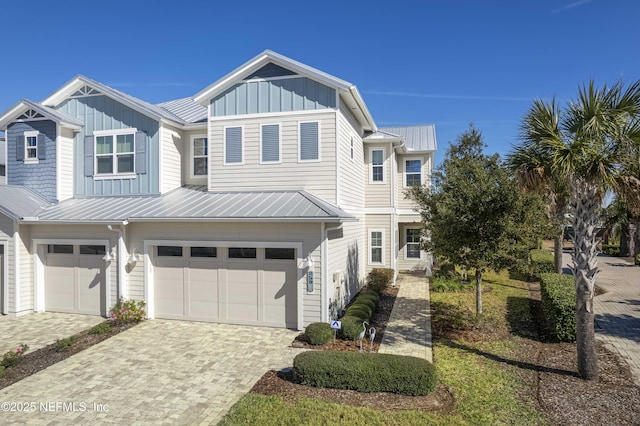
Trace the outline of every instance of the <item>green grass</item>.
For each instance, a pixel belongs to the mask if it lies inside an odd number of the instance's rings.
[[[484,314],[478,321],[473,314],[475,307],[475,294],[467,292],[431,293],[431,301],[436,305],[451,307],[451,312],[464,312],[456,320],[460,328],[491,331],[487,338],[479,342],[440,339],[434,342],[434,359],[440,381],[448,386],[456,401],[456,411],[448,415],[414,410],[398,411],[383,411],[330,403],[307,398],[300,399],[293,403],[284,402],[280,397],[246,394],[222,421],[221,425],[323,425],[328,424],[371,425],[512,425],[538,425],[546,423],[543,415],[534,409],[534,401],[522,400],[515,395],[525,395],[532,384],[524,382],[516,372],[518,367],[509,361],[515,360],[521,338],[509,332],[513,326],[531,321],[526,283],[512,280],[505,274],[486,274],[484,284],[491,288],[483,294]],[[440,321],[448,321],[443,316]]]

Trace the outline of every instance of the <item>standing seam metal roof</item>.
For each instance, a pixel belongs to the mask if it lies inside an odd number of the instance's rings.
[[[170,101],[157,104],[157,106],[165,109],[188,123],[194,123],[206,121],[207,117],[207,108],[197,103],[192,98],[189,97]]]
[[[26,217],[30,217],[34,216],[45,207],[51,204],[34,191],[26,187],[22,186],[0,185],[0,212],[14,220],[19,220]]]
[[[435,125],[421,125],[419,126],[387,127],[377,129],[380,131],[397,135],[404,138],[406,147],[410,151],[436,151],[437,149]]]

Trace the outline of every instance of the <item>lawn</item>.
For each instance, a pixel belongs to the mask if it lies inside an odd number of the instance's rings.
[[[532,321],[529,306],[529,291],[526,283],[509,279],[507,274],[487,274],[485,282],[487,289],[483,295],[484,315],[479,321],[474,316],[475,296],[473,292],[431,293],[434,329],[434,358],[440,381],[449,388],[456,401],[456,408],[448,414],[415,410],[389,411],[349,406],[347,401],[340,405],[309,398],[301,398],[293,402],[286,402],[278,396],[268,396],[252,393],[245,395],[222,421],[222,425],[276,424],[287,425],[345,424],[356,425],[386,425],[429,424],[446,425],[485,424],[547,424],[544,415],[537,411],[529,378],[519,370],[519,347],[525,333],[511,331],[522,325],[525,330]]]

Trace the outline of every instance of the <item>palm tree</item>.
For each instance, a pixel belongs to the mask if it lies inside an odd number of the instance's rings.
[[[579,87],[577,99],[568,103],[562,110],[555,99],[551,102],[535,101],[525,116],[521,125],[521,142],[510,156],[511,164],[521,178],[531,182],[524,187],[539,188],[550,187],[551,183],[563,176],[566,183],[570,216],[574,231],[572,261],[576,292],[576,308],[578,363],[578,370],[581,377],[587,380],[598,380],[598,368],[595,347],[593,298],[597,271],[597,243],[596,228],[603,198],[608,191],[623,195],[630,204],[640,204],[640,180],[637,172],[640,158],[640,80],[626,87],[620,82],[598,90],[592,81],[587,85]],[[527,155],[533,159],[527,162]]]

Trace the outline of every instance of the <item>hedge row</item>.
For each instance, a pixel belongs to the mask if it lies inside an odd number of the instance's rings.
[[[308,325],[305,330],[304,335],[307,342],[312,345],[325,345],[331,340],[333,336],[333,332],[331,328],[329,323],[323,322],[316,322]]]
[[[530,255],[532,271],[533,275],[537,277],[544,273],[554,273],[555,271],[554,257],[553,253],[547,250],[541,249],[530,250]]]
[[[340,337],[349,340],[358,340],[360,334],[363,330],[363,322],[371,323],[371,319],[377,308],[379,301],[379,297],[378,293],[365,287],[358,295],[350,306],[346,310],[343,317],[341,318],[342,328],[340,331]]]
[[[294,360],[294,372],[297,381],[305,385],[317,387],[354,390],[362,392],[388,392],[406,395],[426,395],[435,389],[437,380],[435,367],[427,360],[415,357],[387,354],[369,353],[323,351],[309,351],[298,354]]]
[[[561,341],[573,342],[576,338],[576,296],[573,276],[564,274],[548,273],[540,274],[541,298],[543,311],[550,331],[553,337]]]
[[[387,268],[374,268],[368,275],[366,280],[368,288],[380,294],[390,285],[394,278],[395,272],[393,269]]]

